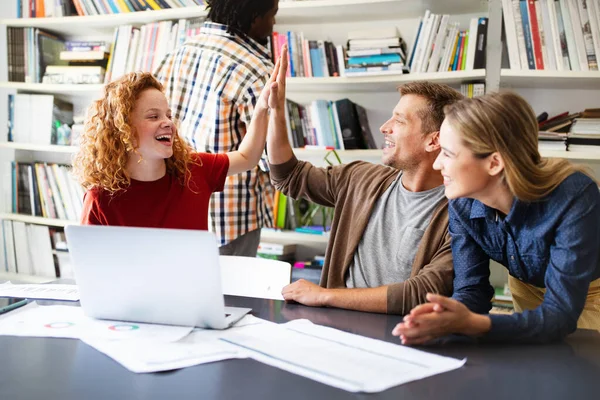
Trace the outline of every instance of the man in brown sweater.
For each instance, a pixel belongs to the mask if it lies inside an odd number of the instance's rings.
[[[273,129],[273,118],[267,140],[267,150],[271,171],[271,180],[278,190],[295,199],[302,197],[319,204],[335,208],[320,286],[301,279],[285,287],[282,292],[284,299],[312,306],[328,306],[372,312],[406,314],[416,305],[426,302],[426,293],[432,292],[450,296],[452,292],[453,267],[448,228],[447,200],[444,195],[442,175],[431,167],[440,150],[439,129],[444,118],[443,107],[462,98],[461,94],[448,86],[427,82],[413,82],[399,87],[401,97],[390,119],[379,129],[384,136],[383,165],[359,161],[321,169],[296,159],[286,135],[274,132],[286,132],[285,126]]]

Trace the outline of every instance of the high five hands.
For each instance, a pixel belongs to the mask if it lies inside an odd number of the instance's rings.
[[[286,82],[286,76],[288,65],[288,48],[286,44],[281,47],[280,55],[276,63],[272,74],[261,93],[258,103],[258,107],[267,108],[272,110],[283,111],[285,108]]]

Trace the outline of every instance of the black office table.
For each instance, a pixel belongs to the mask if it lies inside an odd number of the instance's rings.
[[[411,399],[503,399],[569,399],[600,399],[600,332],[579,330],[563,342],[550,345],[477,345],[460,340],[422,349],[438,354],[458,358],[468,357],[466,365],[460,369],[393,388],[377,394],[355,394],[328,386],[249,359],[227,360],[163,373],[135,374],[78,340],[43,338],[0,337],[0,400],[27,399],[61,400],[124,399],[272,399],[284,400],[317,398],[330,399],[352,398]],[[378,339],[396,343],[398,339],[389,334],[401,317],[333,309],[313,308],[278,301],[226,296],[226,305],[251,307],[255,316],[280,323],[299,318],[306,318],[316,323]]]

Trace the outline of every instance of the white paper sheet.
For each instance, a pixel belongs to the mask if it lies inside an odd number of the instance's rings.
[[[163,371],[176,369],[233,358],[247,358],[247,352],[239,347],[223,341],[219,340],[224,331],[220,330],[200,329],[195,329],[191,334],[174,343],[133,342],[114,341],[84,338],[83,341],[116,361],[132,372],[143,373]],[[242,330],[246,327],[257,324],[266,323],[273,324],[250,315],[247,315],[229,330]]]
[[[76,285],[60,284],[13,284],[10,282],[0,284],[0,297],[12,297],[34,299],[65,300],[72,301],[76,301],[80,299],[78,289]]]
[[[190,327],[184,327],[137,323],[131,323],[120,321],[99,320],[85,316],[81,308],[74,306],[40,306],[35,302],[8,313],[0,318],[0,335],[45,337],[102,339],[109,340],[125,340],[134,339],[142,341],[159,342],[170,342],[179,340],[189,334],[194,329]]]
[[[428,353],[407,347],[364,337],[313,324],[306,320],[297,320],[283,325],[263,324],[248,326],[242,331],[226,331],[221,340],[240,346],[250,352],[250,358],[329,385],[352,392],[379,392],[398,385],[455,369],[463,366],[466,360],[459,360]]]

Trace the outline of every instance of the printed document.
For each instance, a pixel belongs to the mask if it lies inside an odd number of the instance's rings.
[[[34,299],[62,300],[75,301],[80,300],[78,289],[76,285],[62,284],[13,284],[10,282],[0,284],[0,297],[12,297]]]
[[[373,339],[314,324],[306,320],[297,320],[282,325],[262,324],[248,326],[242,331],[225,331],[222,340],[248,350],[251,358],[275,367],[342,389],[353,392],[379,392],[398,385],[456,369],[464,365],[466,360],[458,360],[420,351],[412,348]]]
[[[163,371],[176,369],[233,358],[248,358],[247,352],[242,348],[220,340],[224,331],[207,329],[195,329],[191,334],[176,342],[165,343],[145,342],[129,342],[94,339],[83,339],[84,342],[113,359],[129,370],[136,373],[143,373]],[[243,319],[239,321],[228,330],[242,330],[245,326],[264,323],[273,324],[250,315],[246,315]]]
[[[92,318],[85,316],[81,307],[56,305],[48,306],[40,306],[34,302],[0,317],[0,335],[46,337],[82,339],[128,340],[135,339],[139,341],[162,342],[176,341],[186,336],[192,331],[194,327],[185,327],[103,320]]]

